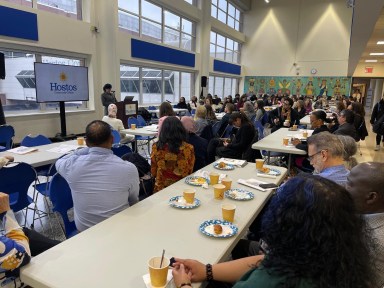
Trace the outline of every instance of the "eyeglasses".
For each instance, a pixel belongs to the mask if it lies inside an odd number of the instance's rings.
[[[326,150],[321,150],[319,151],[314,154],[310,156],[308,154],[308,158],[307,159],[311,162],[315,156],[319,154],[323,151],[328,151]]]

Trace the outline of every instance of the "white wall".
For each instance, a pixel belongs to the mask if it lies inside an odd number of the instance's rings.
[[[344,0],[289,0],[273,0],[268,4],[260,0],[252,0],[252,9],[245,14],[245,20],[244,31],[246,39],[242,52],[242,74],[252,76],[295,76],[297,71],[301,76],[310,76],[312,67],[318,70],[317,76],[347,76],[350,30],[352,15],[352,9],[347,8]],[[293,63],[297,63],[298,71],[294,68]]]
[[[366,77],[370,78],[377,77],[383,77],[384,75],[384,64],[382,63],[358,63],[358,64],[353,75],[353,77]],[[373,69],[372,73],[365,73],[365,68],[367,67],[373,67]]]

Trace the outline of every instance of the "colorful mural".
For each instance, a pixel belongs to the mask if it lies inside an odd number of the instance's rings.
[[[245,76],[244,93],[262,94],[266,93],[271,94],[283,95],[285,93],[290,94],[315,96],[322,95],[333,96],[350,95],[351,79],[350,77],[285,77],[263,76]]]

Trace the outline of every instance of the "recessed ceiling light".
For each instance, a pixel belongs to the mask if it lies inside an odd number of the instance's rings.
[[[371,56],[384,56],[384,53],[370,53]]]
[[[378,60],[365,60],[365,62],[378,62]]]
[[[377,45],[384,45],[384,41],[379,41],[378,40]]]
[[[266,0],[264,1],[268,4],[270,1],[271,0]]]

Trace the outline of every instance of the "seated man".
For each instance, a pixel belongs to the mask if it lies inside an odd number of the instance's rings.
[[[376,249],[374,252],[374,259],[376,266],[375,288],[384,287],[384,177],[384,163],[372,162],[368,162],[359,164],[352,169],[347,181],[346,188],[354,200],[357,211],[363,215],[371,229],[377,245]]]
[[[124,129],[125,129],[123,124],[121,120],[116,118],[117,112],[117,106],[114,104],[110,104],[108,107],[108,116],[103,116],[102,121],[103,121],[109,124],[112,128],[120,133],[121,138],[120,142],[121,144],[125,144],[131,142],[135,140],[135,137],[132,135],[126,134],[120,131]]]
[[[56,163],[56,169],[67,181],[71,189],[73,198],[75,223],[78,230],[82,231],[106,219],[138,202],[139,190],[139,177],[137,169],[132,163],[123,160],[112,153],[111,148],[113,141],[113,137],[111,131],[111,127],[103,121],[96,120],[87,125],[86,130],[86,143],[88,148],[79,149],[74,152],[59,159]]]
[[[337,135],[343,135],[350,136],[356,140],[358,138],[355,126],[354,125],[354,112],[350,110],[346,109],[344,109],[339,113],[337,118],[339,125],[338,129],[336,131],[332,132]]]
[[[271,124],[272,124],[272,132],[276,131],[282,127],[290,127],[294,125],[299,125],[299,117],[297,113],[294,109],[292,109],[293,104],[293,100],[291,98],[285,97],[283,101],[283,106],[278,108],[271,111],[269,115]]]
[[[340,185],[345,186],[349,172],[344,165],[344,158],[343,160],[344,152],[344,147],[341,141],[337,136],[327,132],[322,132],[312,136],[308,138],[308,158],[311,164],[315,170],[314,174],[318,174],[318,175],[333,181]]]

